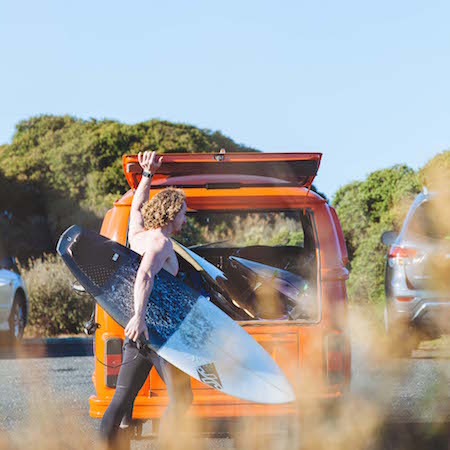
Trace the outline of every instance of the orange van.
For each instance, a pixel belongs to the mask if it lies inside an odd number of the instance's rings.
[[[222,153],[215,154],[164,154],[163,165],[153,179],[150,197],[168,185],[184,189],[187,198],[188,218],[184,234],[179,237],[180,242],[210,262],[242,286],[235,286],[240,295],[231,300],[218,286],[201,286],[211,294],[211,299],[233,318],[269,352],[288,377],[298,394],[331,401],[343,397],[349,385],[351,353],[348,333],[346,285],[348,256],[340,224],[335,211],[325,200],[310,189],[321,160],[321,153]],[[97,305],[95,313],[95,369],[92,378],[96,393],[89,400],[91,417],[101,418],[113,395],[122,355],[123,329]],[[207,418],[231,418],[239,416],[284,416],[297,414],[297,404],[261,405],[228,396],[192,379],[194,398],[189,414]],[[123,155],[123,169],[131,189],[105,214],[100,234],[127,246],[128,221],[133,194],[142,176],[136,155]],[[153,368],[134,403],[133,418],[145,420],[159,418],[166,406],[168,399],[164,384]],[[266,289],[278,271],[293,277],[296,288],[295,295],[280,292],[274,296],[273,289]],[[185,282],[198,288],[199,275],[179,251],[180,275]],[[307,378],[316,380],[314,391],[305,392],[303,386]],[[258,267],[257,274],[249,268]]]

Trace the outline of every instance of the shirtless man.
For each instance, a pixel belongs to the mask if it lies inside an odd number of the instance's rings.
[[[192,403],[192,393],[190,383],[190,377],[161,358],[153,351],[141,348],[137,343],[138,339],[143,336],[148,339],[148,333],[145,321],[146,304],[153,287],[155,275],[163,268],[175,276],[178,272],[178,261],[169,238],[171,234],[178,233],[185,222],[186,205],[184,192],[179,189],[167,188],[155,195],[152,200],[148,202],[152,174],[156,172],[161,165],[163,158],[157,156],[155,152],[145,152],[137,156],[143,171],[143,176],[132,201],[128,236],[131,249],[143,255],[137,274],[134,289],[134,314],[125,328],[123,363],[120,369],[114,395],[103,417],[100,428],[102,435],[109,445],[114,447],[119,426],[124,416],[130,418],[134,400],[145,381],[153,365],[165,383],[169,396],[169,404],[161,419],[160,436],[163,441],[167,439],[172,426],[182,417]]]

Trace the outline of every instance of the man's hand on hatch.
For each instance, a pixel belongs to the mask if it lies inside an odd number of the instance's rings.
[[[143,170],[145,170],[153,174],[157,172],[160,167],[162,163],[163,157],[156,154],[156,152],[145,151],[144,153],[138,152],[138,159],[139,163]]]

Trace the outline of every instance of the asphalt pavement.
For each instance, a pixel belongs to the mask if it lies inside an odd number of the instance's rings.
[[[274,448],[323,448],[317,442],[327,443],[327,448],[395,449],[450,449],[450,349],[417,350],[407,359],[386,359],[377,354],[368,340],[367,345],[353,344],[351,400],[332,427],[328,422],[315,427],[319,436],[313,445],[306,439],[296,438],[282,427],[262,438],[252,438],[252,444],[236,435],[198,436],[184,443],[184,450],[192,448]],[[95,393],[91,378],[94,367],[92,340],[88,338],[25,340],[20,349],[5,345],[0,345],[0,379],[2,383],[2,393],[0,397],[0,448],[91,448],[97,444],[99,420],[89,418],[88,398]],[[151,436],[148,440],[134,441],[131,448],[158,448],[158,441]],[[144,435],[151,435],[151,422],[144,425]]]

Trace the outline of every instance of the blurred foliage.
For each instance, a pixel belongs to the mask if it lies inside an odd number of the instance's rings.
[[[129,125],[110,120],[98,121],[94,119],[87,121],[68,116],[39,116],[20,122],[17,126],[11,144],[3,146],[0,150],[0,159],[4,173],[27,183],[36,183],[42,188],[64,192],[66,196],[89,207],[110,206],[104,199],[109,194],[120,196],[129,188],[122,170],[122,155],[126,153],[136,153],[147,150],[155,150],[159,153],[186,152],[218,152],[223,146],[228,152],[239,151],[256,151],[238,144],[217,132],[202,130],[190,125],[172,123],[165,121],[153,120],[133,125]]]
[[[421,183],[430,190],[445,191],[449,192],[450,168],[450,149],[438,154],[430,160],[427,163],[424,167],[420,169],[418,175]]]
[[[229,152],[255,150],[235,143],[218,131],[202,130],[190,125],[153,120],[131,125],[123,124],[113,120],[82,120],[74,117],[41,115],[18,123],[11,144],[0,145],[0,231],[4,246],[9,254],[17,256],[23,261],[46,252],[53,252],[60,233],[71,224],[76,223],[98,230],[104,214],[111,206],[113,201],[129,189],[122,170],[122,154],[154,149],[160,153],[183,152],[217,152],[223,147]],[[447,189],[450,176],[450,151],[444,151],[433,158],[417,173],[403,164],[372,172],[365,180],[346,184],[337,191],[332,202],[338,213],[348,248],[351,272],[347,290],[352,301],[378,303],[384,297],[384,256],[387,249],[380,242],[381,232],[392,229],[399,230],[412,200],[424,185],[433,190]],[[47,333],[78,332],[90,311],[90,299],[75,296],[70,287],[71,277],[57,257],[48,255],[40,259],[30,260],[24,276],[28,286],[32,303],[30,322]],[[304,235],[288,217],[257,219],[251,216],[244,218],[234,215],[223,215],[220,222],[206,224],[189,219],[179,239],[185,246],[227,239],[238,245],[301,245]],[[328,201],[326,195],[313,186],[312,189]]]
[[[49,226],[46,208],[39,190],[35,185],[20,181],[13,177],[6,177],[0,170],[0,244],[4,253],[10,256],[18,256],[23,259],[33,255],[40,255],[44,251],[52,251],[52,244],[49,232]]]
[[[0,146],[0,180],[1,204],[0,213],[6,210],[12,216],[14,237],[9,239],[11,250],[20,257],[40,254],[55,246],[58,237],[64,229],[75,223],[98,229],[105,213],[116,199],[129,189],[122,169],[122,154],[155,149],[159,153],[182,152],[219,152],[222,147],[228,152],[256,150],[237,144],[217,131],[203,130],[187,124],[178,124],[157,120],[152,120],[132,125],[123,124],[112,120],[83,120],[68,116],[41,115],[18,123],[11,143]],[[36,250],[24,254],[18,242],[25,242],[32,234]],[[37,220],[44,227],[46,236],[33,231],[33,223]]]
[[[80,296],[73,291],[71,286],[74,279],[62,260],[59,256],[43,254],[42,258],[30,259],[26,265],[21,267],[21,273],[27,287],[30,303],[29,319],[28,323],[35,331],[44,336],[54,336],[60,334],[77,334],[82,332],[84,322],[88,320],[93,309],[93,301],[89,295]]]

